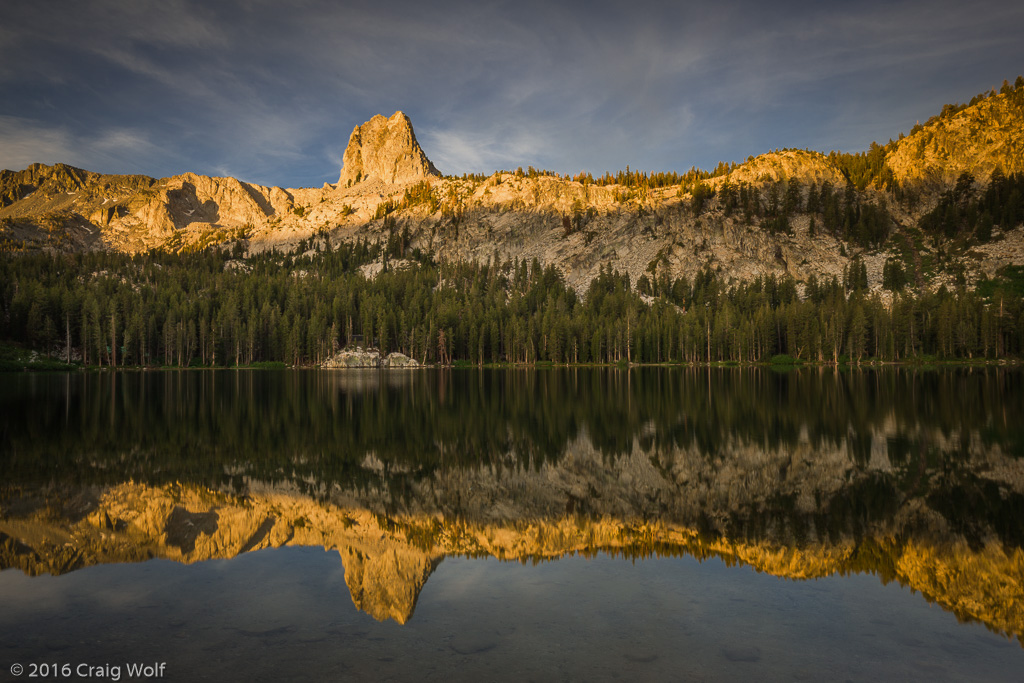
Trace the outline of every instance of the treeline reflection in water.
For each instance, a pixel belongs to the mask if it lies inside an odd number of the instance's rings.
[[[69,375],[6,375],[0,389],[4,450],[9,454],[31,454],[39,475],[52,457],[67,465],[64,453],[99,464],[110,458],[130,468],[159,451],[161,469],[187,468],[192,460],[215,464],[296,465],[295,457],[357,462],[370,452],[383,459],[415,466],[478,466],[496,455],[514,452],[521,465],[534,467],[559,460],[570,443],[584,433],[596,449],[610,458],[629,452],[638,438],[643,449],[696,448],[712,456],[731,437],[771,450],[806,442],[813,446],[846,443],[851,459],[866,461],[877,433],[889,434],[888,452],[896,462],[906,459],[915,442],[932,434],[968,447],[972,438],[1016,457],[1024,456],[1024,395],[1021,372],[995,369],[925,371],[902,369],[834,371],[829,368],[782,372],[760,369],[680,369],[648,368],[627,371],[598,369],[402,371],[193,371],[85,373]],[[10,474],[31,474],[29,463],[5,461]]]
[[[6,565],[55,574],[92,563],[158,555],[191,561],[284,543],[336,546],[348,562],[370,563],[381,533],[417,566],[410,604],[376,606],[370,613],[410,615],[419,588],[444,554],[492,555],[509,559],[556,557],[564,553],[687,554],[745,562],[778,575],[803,578],[836,572],[867,571],[912,585],[966,619],[979,619],[1003,633],[1024,634],[1024,374],[1014,369],[803,369],[790,372],[745,368],[550,369],[529,370],[135,371],[54,375],[6,375],[0,386],[0,518],[22,520],[0,535]],[[135,550],[113,547],[110,534],[135,524],[134,538],[150,538]],[[90,549],[67,550],[60,533],[96,536]],[[38,544],[30,548],[10,534],[36,524]]]
[[[986,530],[995,530],[1005,542],[1020,543],[1024,506],[1016,476],[1024,451],[1024,390],[1021,372],[998,369],[913,370],[803,370],[646,368],[630,370],[592,369],[401,371],[169,371],[7,376],[0,389],[0,477],[9,484],[115,484],[130,480],[153,484],[180,481],[220,488],[242,485],[242,481],[297,482],[313,497],[329,488],[398,487],[444,472],[495,468],[533,470],[554,465],[585,443],[609,464],[636,451],[651,457],[668,476],[678,458],[703,460],[703,478],[750,467],[740,456],[780,468],[768,480],[786,481],[789,467],[838,468],[824,453],[842,454],[838,473],[851,481],[820,505],[830,527],[849,515],[887,516],[908,496],[923,498],[960,531],[975,539]],[[780,490],[756,496],[782,514],[793,508],[795,491]],[[729,523],[729,533],[748,533],[739,519]],[[585,512],[586,499],[569,505]]]

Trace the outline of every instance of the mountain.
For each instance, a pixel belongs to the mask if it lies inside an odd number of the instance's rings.
[[[4,239],[55,250],[103,249],[135,253],[152,248],[173,248],[188,236],[209,243],[234,239],[245,226],[262,225],[293,209],[293,197],[284,190],[251,185],[232,178],[213,178],[190,173],[158,180],[143,176],[102,175],[61,164],[50,166],[36,164],[21,172],[0,171],[0,218],[3,222]]]
[[[409,235],[409,246],[431,251],[443,260],[537,259],[543,265],[554,265],[580,293],[607,266],[630,275],[631,282],[715,270],[727,281],[787,274],[799,282],[842,276],[859,257],[871,289],[881,289],[887,263],[897,260],[915,282],[932,288],[991,275],[1004,265],[1024,263],[1024,210],[1011,192],[1024,168],[1024,86],[978,98],[970,106],[951,106],[906,137],[860,155],[787,150],[770,152],[709,173],[647,175],[633,172],[596,180],[589,176],[565,177],[541,171],[496,172],[490,176],[441,177],[418,143],[407,115],[377,116],[352,130],[338,184],[287,190],[191,173],[162,179],[98,174],[60,164],[0,172],[0,246],[7,250],[197,250],[212,244],[239,245],[251,253],[312,243],[304,240],[385,240],[399,232]],[[978,204],[995,170],[1012,185],[986,220]],[[929,223],[930,212],[946,212]]]
[[[944,112],[896,143],[893,150],[886,155],[886,163],[892,170],[895,177],[900,183],[927,183],[944,189],[952,186],[962,173],[972,174],[976,180],[987,181],[997,167],[1005,174],[1024,173],[1024,92],[1019,90],[982,98],[966,108],[947,106]]]
[[[440,177],[440,174],[426,156],[416,140],[410,119],[402,112],[397,110],[389,119],[378,115],[353,130],[343,158],[343,165],[338,185],[347,187],[365,178],[375,178],[390,184],[402,184],[422,180],[428,177]]]

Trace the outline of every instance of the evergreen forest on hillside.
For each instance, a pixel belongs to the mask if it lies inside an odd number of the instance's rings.
[[[797,280],[772,275],[747,282],[727,281],[712,267],[674,279],[656,258],[636,281],[606,266],[582,294],[570,288],[555,266],[494,256],[488,263],[445,263],[412,246],[412,237],[391,212],[438,200],[428,184],[417,185],[398,203],[388,201],[377,208],[387,238],[335,243],[325,230],[288,253],[273,251],[247,256],[242,241],[174,253],[157,250],[142,254],[9,251],[0,257],[0,370],[25,367],[26,349],[83,366],[232,367],[265,363],[316,366],[341,349],[360,347],[403,353],[423,363],[447,364],[792,362],[855,363],[870,361],[1017,359],[1024,357],[1024,266],[1003,266],[994,277],[968,284],[962,262],[972,247],[994,241],[1024,223],[1024,174],[994,171],[984,186],[965,172],[913,226],[898,226],[887,201],[914,212],[919,200],[915,189],[895,182],[885,160],[893,141],[862,154],[830,154],[846,180],[843,186],[785,181],[704,183],[737,167],[723,162],[715,170],[651,175],[631,170],[601,177],[577,176],[578,182],[620,185],[623,199],[675,183],[688,199],[679,210],[697,220],[712,212],[772,232],[793,233],[792,218],[803,216],[812,239],[819,231],[840,240],[840,254],[854,254],[842,278]],[[869,290],[866,266],[858,254],[884,248],[891,254],[882,271],[883,291]],[[567,236],[585,228],[590,214],[579,201],[561,220]],[[1024,77],[1003,85],[1002,93],[1024,104]],[[947,105],[937,119],[952,117],[969,105]],[[935,290],[927,283],[942,273],[949,284]],[[372,263],[381,272],[368,278],[362,269]],[[446,216],[457,229],[461,214]],[[549,174],[529,168],[529,176]]]
[[[322,237],[309,240],[290,253],[269,252],[245,258],[214,248],[191,254],[150,253],[142,255],[104,253],[7,255],[0,259],[0,311],[6,340],[72,361],[101,366],[237,366],[276,361],[294,365],[318,364],[343,347],[360,347],[402,352],[424,363],[563,363],[766,362],[783,353],[797,360],[827,362],[897,361],[932,356],[945,359],[1020,357],[1024,351],[1024,268],[1010,267],[975,288],[898,289],[888,305],[878,293],[869,293],[864,265],[855,258],[845,278],[806,282],[803,298],[794,279],[770,277],[729,285],[708,268],[689,278],[643,277],[636,288],[626,275],[604,269],[581,298],[555,268],[534,262],[440,263],[416,249],[402,256],[402,242],[332,244]],[[361,273],[360,266],[383,261],[383,271],[370,280]]]

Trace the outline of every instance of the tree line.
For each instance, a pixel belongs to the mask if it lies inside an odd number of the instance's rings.
[[[101,366],[236,366],[276,360],[293,365],[317,365],[341,348],[359,346],[404,353],[424,363],[569,363],[764,362],[779,354],[816,362],[900,361],[926,355],[953,359],[1020,357],[1024,348],[1024,311],[1021,288],[1024,271],[1010,267],[974,290],[961,287],[922,293],[905,288],[887,299],[868,291],[864,265],[855,259],[844,277],[798,283],[790,277],[761,277],[748,283],[726,283],[713,269],[675,278],[655,268],[636,282],[609,267],[603,268],[582,296],[567,285],[559,270],[536,261],[491,259],[488,263],[438,263],[397,234],[387,241],[334,244],[325,236],[312,238],[290,253],[270,252],[243,258],[241,249],[230,252],[213,248],[194,254],[149,253],[137,255],[109,253],[4,255],[0,260],[0,312],[3,338],[72,361]],[[375,277],[365,277],[361,268],[377,261],[382,269]]]
[[[973,234],[978,242],[985,243],[991,240],[993,226],[1014,226],[1024,222],[1024,173],[1014,173],[1007,176],[998,166],[992,173],[987,187],[982,192],[978,187],[972,174],[964,173],[959,176],[954,188],[943,193],[934,209],[923,216],[919,222],[919,227],[927,233],[951,239]]]

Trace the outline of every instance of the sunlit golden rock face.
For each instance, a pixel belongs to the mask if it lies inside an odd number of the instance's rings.
[[[987,181],[997,166],[1005,174],[1024,172],[1024,110],[1018,98],[1006,93],[987,98],[951,116],[941,117],[898,142],[896,150],[889,154],[886,160],[897,180],[903,183],[926,183],[936,187],[952,185],[962,173],[970,173],[979,181]]]
[[[52,166],[36,164],[21,172],[0,171],[0,203],[0,217],[10,220],[6,231],[33,239],[31,225],[47,225],[50,235],[41,243],[62,251],[103,250],[134,252],[163,247],[178,248],[203,242],[216,243],[234,239],[256,226],[290,215],[294,206],[293,195],[280,188],[259,186],[228,177],[212,177],[189,173],[161,179],[132,175],[104,175],[60,164]]]
[[[823,154],[802,150],[786,150],[762,154],[749,160],[727,175],[710,180],[709,184],[719,187],[726,181],[734,185],[742,183],[757,185],[766,181],[797,181],[808,185],[812,183],[830,183],[837,185],[845,184],[845,178],[839,168]]]
[[[353,130],[344,154],[339,184],[344,187],[364,179],[374,179],[389,184],[399,184],[413,182],[440,175],[418,144],[409,117],[397,110],[389,119],[378,114]]]

